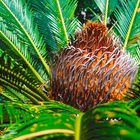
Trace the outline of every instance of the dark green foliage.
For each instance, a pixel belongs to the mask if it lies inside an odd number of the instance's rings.
[[[43,101],[44,99],[42,98],[46,98],[47,99],[44,94],[40,89],[40,82],[36,79],[25,69],[16,62],[6,54],[5,53],[1,51],[0,58],[0,81],[3,86],[3,84],[9,86],[18,91],[23,93],[24,96],[27,97],[33,102],[38,104],[38,101]]]
[[[33,17],[32,13],[25,1],[16,1],[18,0],[11,1],[5,0],[0,2],[0,11],[1,9],[0,18],[1,16],[0,25],[0,36],[3,41],[10,47],[11,51],[17,55],[26,66],[27,67],[33,72],[35,76],[39,78],[42,83],[43,79],[47,78],[47,72],[49,72],[49,68],[48,67],[46,62],[45,64],[46,51],[46,47],[44,41],[40,35],[38,31],[37,25],[33,22]],[[41,75],[42,77],[38,76]],[[39,74],[36,73],[38,72]]]
[[[55,0],[56,1],[48,0],[39,1],[33,0],[28,0],[29,4],[32,8],[35,14],[34,15],[38,25],[40,33],[42,34],[47,44],[48,45],[46,49],[49,51],[53,52],[57,52],[58,51],[62,48],[66,47],[68,40],[70,37],[70,35],[73,35],[76,29],[80,27],[80,23],[74,15],[75,10],[77,5],[77,1],[75,0],[67,0],[64,2],[63,0],[59,0],[57,4],[57,1]],[[61,18],[61,13],[64,16],[62,17]],[[59,8],[59,4],[61,8],[60,10]]]
[[[130,88],[128,93],[127,94],[126,98],[127,100],[131,100],[132,102],[132,107],[135,111],[136,109],[136,111],[139,117],[140,115],[140,77],[138,77],[138,79],[134,82],[132,87]]]

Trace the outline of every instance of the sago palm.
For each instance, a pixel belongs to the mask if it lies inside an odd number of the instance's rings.
[[[140,63],[139,50],[140,25],[139,20],[140,16],[139,9],[139,0],[128,1],[98,0],[94,0],[94,4],[100,10],[99,15],[93,11],[95,7],[89,7],[95,15],[94,21],[88,21],[85,25],[81,25],[80,21],[74,15],[77,4],[76,0],[44,0],[40,1],[32,0],[0,0],[0,103],[0,124],[1,134],[0,139],[10,140],[13,139],[17,140],[26,139],[59,139],[92,140],[96,139],[103,140],[108,139],[112,140],[117,139],[140,139],[139,96],[139,78],[137,73]],[[109,21],[108,18],[112,18],[112,27],[108,29],[107,25]],[[137,75],[137,81],[133,86],[131,85]]]

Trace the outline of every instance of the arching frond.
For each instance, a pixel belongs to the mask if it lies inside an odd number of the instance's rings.
[[[17,112],[19,108],[26,112],[30,111],[32,115],[31,120],[26,118],[25,120],[28,120],[28,122],[22,120],[25,124],[19,125],[18,121],[8,129],[4,133],[0,138],[3,139],[22,139],[33,138],[31,139],[38,138],[57,138],[62,140],[65,139],[74,139],[75,134],[75,140],[89,140],[93,139],[103,140],[107,139],[114,140],[120,138],[124,140],[127,139],[137,140],[140,136],[139,134],[140,132],[140,119],[137,115],[136,111],[132,109],[132,104],[128,104],[125,102],[115,102],[111,103],[103,104],[92,109],[85,113],[78,114],[76,113],[81,113],[76,111],[71,112],[72,108],[68,107],[65,105],[61,106],[59,103],[57,107],[57,102],[48,102],[48,103],[40,106],[28,105],[17,104],[15,103],[11,105],[7,104],[7,110],[10,108],[17,107]],[[11,117],[12,118],[12,108],[10,112],[7,111]],[[75,124],[75,119],[76,121],[76,127]]]
[[[140,14],[139,9],[138,11],[140,5],[139,4],[140,1],[138,0],[129,1],[125,1],[121,0],[121,5],[119,6],[117,6],[117,10],[115,12],[115,16],[117,23],[117,25],[115,27],[117,31],[119,36],[120,36],[123,43],[123,47],[124,49],[132,47],[132,49],[135,49],[137,45],[138,41],[140,38],[139,39],[140,33]]]
[[[57,51],[66,46],[70,37],[80,25],[78,19],[74,17],[74,14],[77,4],[76,0],[66,0],[65,2],[62,0],[46,0],[40,1],[32,0],[28,0],[31,6],[35,12],[36,20],[39,26],[39,30],[46,40],[48,45],[52,47],[48,48],[54,51]]]
[[[62,138],[61,139],[74,136],[74,121],[75,117],[73,116],[69,116],[65,114],[53,113],[55,114],[49,113],[48,114],[40,116],[39,118],[35,118],[30,121],[29,121],[21,126],[16,125],[10,128],[12,132],[12,128],[15,133],[8,134],[6,133],[1,137],[2,139],[6,138],[10,139],[11,137],[12,139],[15,138],[15,140],[25,139],[30,138],[34,139],[37,138],[37,137],[46,139],[51,138],[57,138],[58,136]]]
[[[16,0],[11,1],[7,0],[1,0],[0,3],[0,29],[0,36],[2,40],[10,46],[19,57],[27,66],[42,83],[44,83],[43,75],[46,73],[51,74],[49,66],[47,64],[45,59],[46,55],[46,49],[45,44],[38,31],[37,27],[34,22],[33,19],[32,13],[25,1],[23,0],[20,1]],[[38,64],[40,65],[40,68],[42,68],[43,74],[39,71]],[[40,63],[37,62],[41,61],[40,62]]]

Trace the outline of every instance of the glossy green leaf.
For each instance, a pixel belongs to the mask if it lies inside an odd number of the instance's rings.
[[[119,139],[126,140],[128,139],[135,140],[140,138],[140,118],[138,117],[136,112],[129,106],[124,102],[114,102],[112,103],[111,103],[100,105],[90,110],[84,114],[81,114],[77,119],[76,128],[76,132],[75,139],[78,140],[103,140],[107,139],[112,140],[117,140]]]
[[[26,138],[31,138],[33,139],[39,136],[41,138],[54,138],[58,137],[62,138],[73,137],[75,132],[74,133],[75,121],[76,117],[79,112],[79,111],[69,106],[55,102],[47,102],[40,105],[33,105],[29,104],[25,105],[19,104],[14,103],[10,105],[8,103],[7,108],[10,114],[8,114],[11,119],[10,119],[11,121],[14,116],[14,114],[12,115],[14,109],[15,110],[16,108],[14,107],[18,107],[17,110],[18,111],[20,111],[22,107],[23,110],[24,108],[24,112],[26,112],[30,113],[30,120],[26,118],[28,116],[23,115],[24,120],[28,120],[28,123],[27,121],[23,123],[21,121],[16,121],[15,124],[10,127],[5,132],[3,136],[1,136],[1,139],[8,139],[6,140],[13,138],[17,139]],[[19,114],[18,115],[20,116],[22,112]],[[13,110],[12,109],[10,108],[13,108]]]

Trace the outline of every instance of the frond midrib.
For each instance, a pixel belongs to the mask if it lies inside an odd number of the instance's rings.
[[[56,0],[57,6],[60,16],[61,22],[62,22],[62,26],[64,31],[66,41],[68,44],[68,36],[67,31],[64,20],[62,12],[60,5],[59,0]]]
[[[106,0],[105,11],[105,15],[104,24],[107,25],[108,12],[108,10],[109,0]]]
[[[76,133],[75,136],[75,140],[80,140],[80,137],[81,133],[80,135],[81,129],[82,118],[84,114],[85,113],[80,113],[76,119],[76,125],[75,123],[76,127],[75,125],[76,131],[75,129]]]

